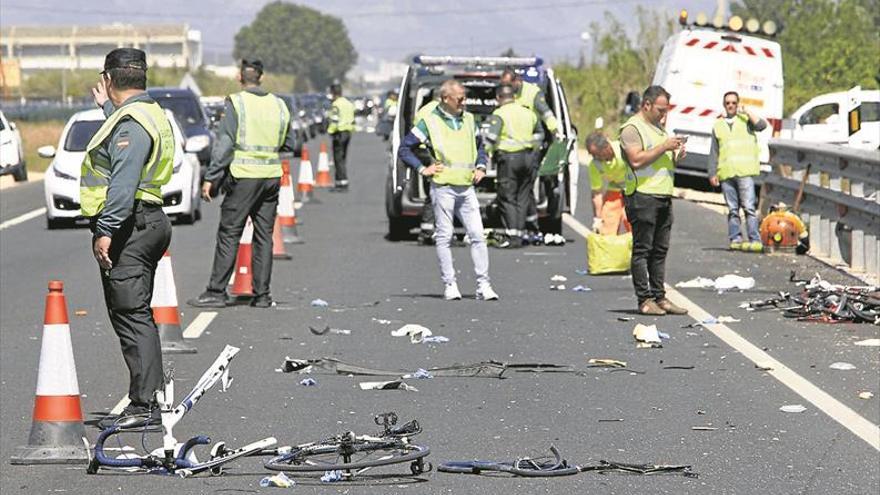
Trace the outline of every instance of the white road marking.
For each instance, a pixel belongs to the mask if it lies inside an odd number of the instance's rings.
[[[201,312],[186,328],[183,333],[183,338],[194,339],[199,337],[218,314],[217,312]]]
[[[721,340],[785,385],[880,452],[880,427],[862,416],[786,366],[724,324],[713,324],[703,326]],[[672,287],[667,286],[667,297],[674,303],[688,310],[690,316],[699,322],[712,317],[712,315]],[[589,234],[589,229],[568,214],[563,214],[563,222],[581,235]]]
[[[31,211],[6,221],[0,223],[0,230],[4,230],[8,228],[22,223],[32,219],[40,216],[46,213],[47,209],[46,207],[42,207]]]
[[[130,402],[130,398],[126,395],[116,404],[109,414],[112,415],[120,415],[123,410]]]

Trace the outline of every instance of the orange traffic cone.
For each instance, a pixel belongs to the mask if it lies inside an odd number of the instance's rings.
[[[279,192],[279,200],[277,209],[276,224],[275,230],[280,232],[283,243],[289,243],[294,244],[304,242],[297,236],[297,225],[294,200],[294,194],[290,178],[290,171],[289,160],[282,160],[282,167],[283,173],[281,179],[281,186]]]
[[[273,259],[284,260],[288,260],[292,258],[292,256],[286,252],[281,231],[281,221],[279,216],[276,216],[272,238],[273,246],[272,253]]]
[[[49,292],[46,299],[43,335],[32,425],[28,445],[19,447],[10,460],[11,464],[64,464],[87,463],[89,459],[84,427],[66,304],[62,281],[50,281],[48,286]]]
[[[307,203],[311,200],[314,184],[314,179],[311,161],[310,163],[308,148],[304,146],[302,150],[297,186],[297,191],[301,193],[301,203]]]
[[[163,353],[196,353],[197,349],[184,341],[180,321],[176,291],[176,285],[174,280],[170,253],[166,250],[157,267],[155,275],[151,306],[154,319],[158,329]]]
[[[325,188],[333,186],[333,182],[330,175],[330,170],[326,142],[322,141],[320,144],[320,150],[318,160],[316,180],[316,186]]]
[[[241,237],[236,262],[236,269],[233,277],[231,281],[232,287],[230,293],[234,296],[253,296],[252,255],[253,225],[249,217]]]

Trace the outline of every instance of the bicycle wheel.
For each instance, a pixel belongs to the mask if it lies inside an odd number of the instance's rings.
[[[428,447],[393,441],[356,440],[352,442],[340,442],[336,441],[306,446],[268,460],[264,465],[268,469],[277,471],[300,472],[317,472],[337,470],[348,471],[408,462],[413,462],[411,469],[415,475],[430,470],[419,460],[431,453]]]

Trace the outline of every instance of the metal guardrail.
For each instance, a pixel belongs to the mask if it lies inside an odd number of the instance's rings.
[[[770,163],[773,169],[764,179],[762,215],[770,205],[783,201],[789,205],[795,204],[797,196],[801,192],[800,212],[810,232],[810,254],[834,264],[846,264],[855,272],[862,273],[873,279],[880,278],[880,150],[860,150],[842,146],[780,139],[770,140]]]

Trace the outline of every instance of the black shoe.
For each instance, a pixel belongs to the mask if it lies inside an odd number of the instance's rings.
[[[200,308],[224,308],[228,305],[227,295],[223,293],[214,293],[206,291],[196,298],[190,299],[186,302],[190,306]]]
[[[264,295],[262,296],[258,296],[252,299],[250,303],[250,306],[258,308],[269,308],[274,306],[275,304],[270,295]]]
[[[153,428],[161,426],[161,411],[157,408],[150,408],[143,406],[136,406],[130,404],[123,409],[122,414],[116,415],[109,415],[100,420],[98,423],[99,428],[104,429],[115,427],[122,429],[130,429]]]

